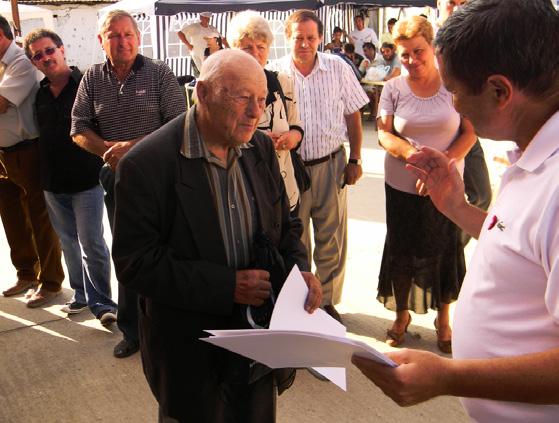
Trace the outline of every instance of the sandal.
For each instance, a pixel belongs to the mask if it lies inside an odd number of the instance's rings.
[[[385,343],[390,346],[395,348],[399,346],[403,343],[405,339],[405,335],[412,320],[411,314],[408,314],[409,318],[407,323],[403,332],[399,333],[391,329],[387,330]]]
[[[439,338],[438,326],[437,317],[434,321],[434,326],[436,330],[437,338],[437,345],[439,350],[444,353],[448,354],[452,354],[452,340],[443,340]]]

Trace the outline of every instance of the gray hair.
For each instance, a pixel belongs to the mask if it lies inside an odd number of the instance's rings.
[[[273,34],[266,19],[261,16],[256,12],[251,10],[246,10],[235,15],[228,25],[227,36],[227,40],[231,47],[239,48],[241,40],[246,37],[253,40],[263,39],[269,47],[273,41]]]
[[[104,19],[99,30],[99,35],[104,36],[112,22],[118,20],[125,18],[129,18],[133,25],[135,32],[139,34],[139,29],[136,21],[130,13],[126,11],[117,9],[118,10],[113,10],[108,13],[107,14]]]
[[[52,31],[48,29],[43,28],[39,28],[32,31],[33,32],[28,33],[24,40],[23,44],[25,53],[28,58],[31,59],[31,54],[30,45],[35,42],[43,38],[50,38],[53,42],[58,48],[64,45],[59,35]]]

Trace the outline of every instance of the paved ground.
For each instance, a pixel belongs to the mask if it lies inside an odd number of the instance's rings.
[[[0,423],[61,423],[70,422],[85,423],[103,421],[144,423],[156,421],[156,404],[143,377],[139,355],[120,360],[112,357],[112,349],[121,337],[117,328],[104,329],[88,311],[68,319],[59,309],[72,295],[66,280],[64,292],[50,307],[33,310],[26,308],[23,297],[9,298],[0,297]],[[383,173],[383,153],[377,146],[376,134],[367,121],[364,154],[364,176],[358,185],[349,188],[349,253],[343,301],[339,308],[351,336],[365,341],[382,351],[390,349],[383,342],[385,331],[394,316],[375,301],[376,283],[385,231]],[[467,418],[456,399],[447,397],[439,398],[411,408],[399,408],[353,368],[348,369],[348,391],[344,392],[331,384],[318,381],[306,372],[300,372],[293,387],[278,399],[278,423],[342,422],[467,422]],[[432,323],[434,316],[433,312],[423,316],[415,316],[406,346],[435,351],[435,335]],[[15,279],[4,234],[0,229],[0,290],[6,289]],[[491,160],[502,153],[502,148],[484,143],[487,158],[495,182],[503,167]],[[117,293],[116,282],[113,276],[113,292]]]

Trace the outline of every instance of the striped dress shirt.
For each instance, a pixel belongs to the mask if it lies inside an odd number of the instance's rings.
[[[252,245],[257,220],[256,211],[251,205],[255,203],[255,199],[239,162],[243,149],[253,147],[250,143],[244,144],[239,147],[230,148],[226,164],[213,155],[207,148],[200,136],[195,121],[195,115],[196,105],[189,110],[186,116],[184,138],[180,153],[188,159],[204,159],[205,167],[214,200],[229,267],[240,269],[247,268],[252,260]]]
[[[299,152],[305,161],[322,158],[338,150],[348,139],[347,127],[345,117],[355,112],[368,103],[369,99],[349,66],[340,58],[334,55],[318,52],[315,67],[309,75],[304,76],[296,69],[290,56],[286,56],[278,61],[275,68],[291,75],[295,80],[296,89],[299,101],[298,105],[301,118],[304,124],[304,137]]]

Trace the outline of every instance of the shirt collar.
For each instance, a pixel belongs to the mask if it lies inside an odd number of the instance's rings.
[[[135,73],[137,72],[144,66],[145,62],[144,56],[140,55],[142,54],[137,54],[131,69],[131,72]],[[104,71],[111,71],[112,69],[112,65],[109,58],[107,58],[107,59],[103,66]]]
[[[321,71],[328,71],[328,67],[323,57],[324,53],[318,52],[317,53],[317,54],[315,62],[313,69],[307,77],[311,75],[320,70]],[[302,75],[296,67],[292,57],[291,59],[291,63],[290,64],[292,71],[296,73],[297,74]]]
[[[559,149],[559,138],[557,134],[559,134],[559,111],[558,111],[546,121],[546,122],[538,131],[518,160],[515,165],[529,172],[535,171],[539,166]]]
[[[10,45],[4,54],[0,62],[4,64],[5,65],[9,65],[16,57],[21,51],[22,49],[14,42],[16,41],[12,41]]]
[[[201,137],[196,124],[196,104],[190,108],[185,117],[185,121],[183,137],[183,141],[181,147],[180,152],[185,158],[190,159],[204,158],[209,161],[211,160],[213,156],[206,146]],[[243,144],[240,146],[233,147],[235,153],[238,157],[242,157],[242,149],[250,148],[254,145],[250,142]]]
[[[70,66],[71,71],[69,83],[72,81],[77,85],[80,83],[82,75],[81,71],[76,67],[74,66]],[[46,77],[44,77],[40,82],[40,87],[42,88],[47,86],[50,84],[50,80]]]

